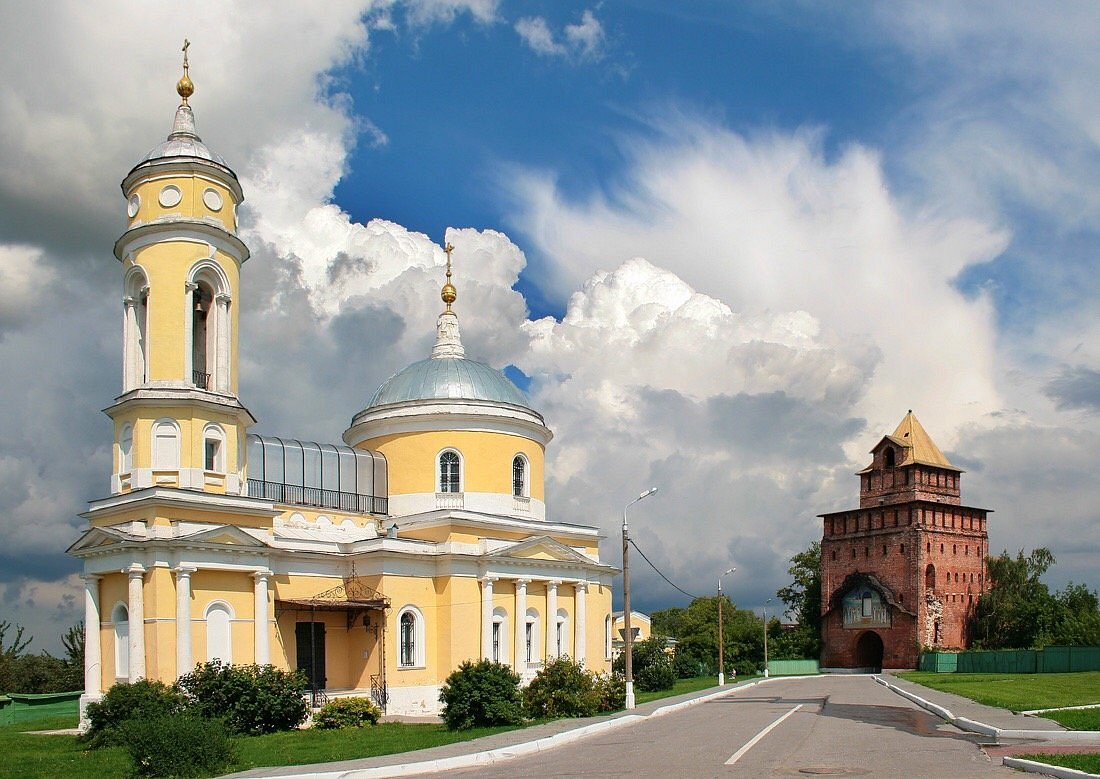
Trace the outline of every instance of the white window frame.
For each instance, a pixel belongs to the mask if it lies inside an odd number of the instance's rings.
[[[568,612],[564,609],[558,609],[555,621],[555,640],[556,656],[559,657],[572,654],[569,650],[569,642],[568,629],[569,617]]]
[[[130,473],[133,467],[133,426],[127,423],[122,426],[119,435],[119,466],[118,471],[120,475]]]
[[[612,617],[609,613],[605,618],[604,625],[604,637],[605,659],[609,660],[612,659],[613,635],[612,637],[613,625]]]
[[[513,497],[524,498],[530,497],[530,461],[524,453],[520,452],[515,454],[512,460],[512,491]],[[520,490],[517,494],[515,487],[516,487],[515,472],[517,460],[521,461],[523,469],[522,482],[520,486]]]
[[[494,610],[492,619],[491,652],[493,661],[505,665],[508,661],[508,655],[507,651],[508,645],[507,616],[505,611],[502,607],[498,607]]]
[[[541,660],[540,648],[541,646],[541,635],[539,614],[537,610],[533,608],[528,608],[525,618],[526,658],[526,664],[538,664]]]
[[[422,612],[415,606],[410,604],[403,607],[396,615],[396,632],[398,668],[403,669],[425,668],[425,621]],[[412,637],[413,641],[411,663],[406,661],[402,645],[404,638],[402,628],[402,621],[406,615],[411,615],[413,619],[412,625],[413,629]]]
[[[459,494],[464,492],[464,459],[461,453],[457,448],[449,447],[437,453],[435,460],[435,464],[436,472],[435,477],[438,494]],[[458,459],[458,469],[457,490],[450,490],[445,488],[442,469],[442,459],[447,453],[454,454]]]
[[[202,454],[204,471],[226,474],[226,436],[224,430],[216,424],[209,424],[204,428],[203,437],[203,447]],[[212,463],[207,462],[207,448],[210,443],[214,443],[216,447]],[[211,463],[213,468],[207,468]]]

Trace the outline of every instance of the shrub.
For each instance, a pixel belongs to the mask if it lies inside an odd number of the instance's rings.
[[[232,733],[253,735],[295,729],[306,719],[308,708],[303,696],[306,683],[304,675],[299,672],[285,672],[270,665],[227,665],[218,660],[196,666],[194,671],[180,678],[177,684],[187,697],[190,709],[197,715],[209,718],[224,718],[226,725]]]
[[[666,651],[666,640],[658,635],[639,642],[635,642],[632,647],[632,669],[636,686],[643,691],[655,691],[669,689],[674,686],[676,677],[671,658]],[[612,666],[617,673],[625,673],[625,653],[618,656]]]
[[[338,729],[363,726],[376,724],[383,713],[370,699],[361,697],[347,697],[334,699],[325,704],[314,716],[313,727],[319,729]]]
[[[625,680],[623,676],[615,673],[609,674],[597,674],[594,678],[594,690],[598,699],[598,712],[606,712],[617,711],[625,708]]]
[[[89,728],[83,737],[92,749],[120,743],[119,739],[120,727],[127,721],[135,718],[145,720],[161,718],[181,712],[186,704],[185,698],[174,688],[157,681],[143,680],[130,684],[126,682],[117,683],[108,690],[100,701],[90,703],[87,708]]]
[[[712,675],[712,671],[709,665],[701,661],[697,658],[685,652],[677,652],[673,659],[675,673],[677,677],[682,679],[708,675]]]
[[[671,658],[667,656],[649,658],[648,662],[635,671],[635,681],[639,690],[649,692],[670,689],[675,685],[676,677]]]
[[[454,730],[483,726],[517,724],[523,721],[523,706],[519,689],[519,676],[506,666],[483,659],[475,662],[467,660],[448,676],[441,690],[439,699],[443,704],[441,715],[448,728]]]
[[[593,675],[584,669],[583,665],[565,656],[548,660],[522,694],[529,716],[540,718],[585,717],[596,715],[599,709],[599,696],[594,687]]]
[[[133,761],[135,775],[145,777],[205,777],[222,773],[234,761],[235,749],[223,721],[216,719],[208,719],[185,713],[179,713],[146,718],[126,720],[118,730],[121,742]]]

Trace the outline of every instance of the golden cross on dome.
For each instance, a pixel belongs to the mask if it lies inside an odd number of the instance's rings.
[[[177,92],[182,99],[182,105],[188,105],[188,99],[194,92],[194,86],[188,75],[189,67],[188,50],[191,44],[189,40],[185,38],[182,49],[183,55],[183,75],[177,84]]]
[[[452,304],[456,298],[456,290],[451,281],[452,274],[451,263],[451,254],[455,248],[449,242],[445,244],[444,250],[447,256],[446,273],[447,280],[442,290],[441,296],[446,305],[447,310],[450,311]]]

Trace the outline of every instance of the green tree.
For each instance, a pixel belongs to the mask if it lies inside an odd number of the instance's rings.
[[[651,622],[651,634],[669,637],[676,637],[680,635],[681,621],[686,610],[680,606],[651,612],[650,616]]]
[[[768,648],[770,657],[778,659],[818,658],[822,649],[821,632],[821,551],[819,542],[815,541],[807,549],[794,555],[790,560],[789,574],[792,578],[791,584],[777,591],[777,595],[785,604],[788,612],[797,621],[797,627],[785,630],[778,623],[774,629],[769,624],[769,639],[776,642]]]
[[[1055,562],[1054,556],[1047,548],[1037,548],[1027,557],[1021,549],[1014,559],[1006,552],[987,559],[989,590],[980,597],[971,626],[975,647],[986,649],[1043,647],[1052,643],[1058,619],[1059,603],[1040,578]]]

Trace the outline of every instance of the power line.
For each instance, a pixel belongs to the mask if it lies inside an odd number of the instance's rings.
[[[649,565],[671,586],[683,594],[693,599],[698,597],[684,590],[671,581],[664,573],[653,564],[645,554],[637,545],[632,538],[628,538],[629,542]]]

